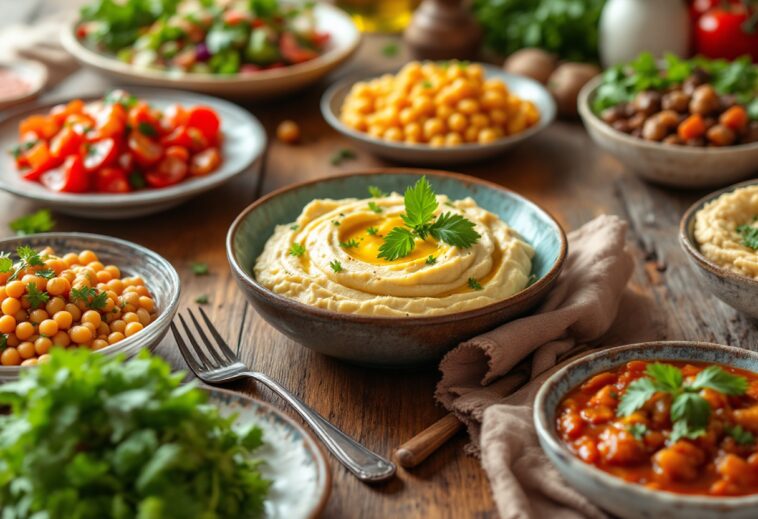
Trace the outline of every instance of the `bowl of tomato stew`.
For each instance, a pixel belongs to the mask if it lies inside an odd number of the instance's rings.
[[[265,132],[259,122],[245,110],[231,103],[207,96],[171,90],[130,88],[128,92],[121,90],[73,98],[60,98],[49,103],[27,106],[9,114],[0,121],[0,188],[19,196],[37,201],[55,210],[80,216],[99,218],[124,218],[150,214],[172,207],[219,185],[248,170],[256,170],[266,142]]]
[[[600,351],[571,362],[548,379],[537,394],[534,409],[534,421],[541,446],[568,484],[605,510],[625,519],[656,517],[697,519],[717,517],[746,518],[758,515],[758,353],[722,345],[694,342],[673,341],[637,344]]]

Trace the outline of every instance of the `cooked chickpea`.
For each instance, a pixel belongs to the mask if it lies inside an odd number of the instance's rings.
[[[57,312],[58,313],[54,314],[53,319],[56,323],[59,329],[66,330],[70,328],[74,320],[74,318],[71,312],[67,310]]]
[[[80,252],[78,256],[78,260],[81,265],[87,265],[93,262],[98,261],[98,258],[94,252],[90,250],[85,250]]]
[[[73,321],[78,321],[81,319],[82,313],[81,309],[75,304],[71,303],[67,303],[64,310],[70,313]]]
[[[72,341],[77,344],[83,344],[88,343],[92,340],[93,334],[92,330],[86,326],[75,326],[69,331],[69,335]]]
[[[64,331],[60,331],[52,337],[52,342],[55,346],[66,347],[70,345],[71,339],[68,333]]]
[[[125,338],[124,334],[121,332],[111,332],[113,333],[109,334],[107,339],[109,344],[114,344],[118,342],[119,342]]]
[[[16,326],[16,319],[11,315],[5,315],[0,318],[0,333],[9,334],[15,330]]]
[[[57,322],[53,319],[48,319],[41,321],[38,328],[40,334],[47,337],[51,337],[57,334],[59,330],[59,326]]]
[[[468,142],[490,142],[494,134],[496,139],[522,131],[538,122],[540,115],[535,105],[510,93],[504,83],[498,79],[485,79],[481,65],[450,62],[444,64],[410,62],[396,76],[386,74],[380,78],[355,84],[341,106],[340,118],[347,126],[377,138],[395,142],[424,143],[434,146],[455,146]],[[492,129],[480,139],[481,130]]]
[[[46,337],[40,337],[34,341],[34,350],[37,355],[41,355],[45,354],[49,351],[53,344],[51,339]]]
[[[92,342],[92,349],[96,351],[100,349],[102,349],[108,346],[110,344],[105,340],[101,339],[97,339]]]
[[[45,309],[49,315],[53,315],[60,311],[64,310],[66,304],[64,299],[60,297],[52,297],[48,302],[45,307]]]
[[[276,132],[277,138],[282,142],[289,144],[293,144],[299,141],[301,136],[301,131],[299,125],[295,122],[291,120],[283,120],[277,127]]]
[[[21,281],[11,281],[5,286],[6,294],[9,297],[13,298],[20,299],[26,291],[26,287],[24,285]]]
[[[22,359],[15,347],[6,347],[0,355],[0,365],[8,366],[21,365]]]
[[[102,321],[100,314],[94,310],[90,310],[83,313],[81,319],[81,323],[91,323],[93,326],[98,327]]]
[[[27,321],[25,321],[17,324],[15,331],[15,335],[22,341],[29,339],[35,332],[35,328],[33,324]]]
[[[36,358],[29,358],[27,359],[26,359],[21,362],[21,366],[27,367],[36,365],[38,363],[38,359]]]
[[[0,305],[0,309],[2,310],[3,314],[10,316],[21,310],[21,301],[13,297],[9,297],[4,299]]]
[[[44,321],[49,318],[48,314],[45,310],[37,309],[32,311],[29,315],[29,318],[33,324],[38,324]]]
[[[125,332],[125,337],[129,337],[137,333],[143,329],[143,325],[139,322],[129,322],[126,327]]]
[[[34,357],[36,353],[33,342],[25,341],[18,345],[16,349],[18,353],[22,359],[28,359]]]

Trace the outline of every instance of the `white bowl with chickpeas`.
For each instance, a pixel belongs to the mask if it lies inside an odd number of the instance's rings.
[[[154,252],[127,241],[98,235],[78,233],[47,233],[0,240],[0,365],[0,382],[17,379],[20,370],[44,361],[52,347],[86,347],[105,354],[121,353],[129,357],[146,348],[153,349],[163,338],[178,307],[180,284],[178,274],[169,262]]]
[[[490,158],[531,137],[547,127],[555,118],[556,108],[553,98],[541,84],[528,78],[507,73],[496,67],[486,64],[450,61],[446,62],[411,62],[395,73],[357,80],[349,79],[336,83],[325,92],[321,101],[321,113],[331,126],[367,151],[392,160],[419,165],[438,165],[457,164]]]

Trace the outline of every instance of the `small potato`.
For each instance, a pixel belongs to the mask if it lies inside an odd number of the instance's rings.
[[[569,62],[561,65],[553,72],[548,80],[547,85],[549,90],[555,99],[558,106],[558,110],[561,115],[565,117],[575,117],[577,114],[577,98],[580,90],[588,81],[600,73],[600,69],[595,65],[580,63],[573,63]]]
[[[526,48],[517,51],[510,55],[506,60],[503,66],[505,71],[513,74],[527,76],[543,84],[547,83],[548,79],[555,70],[557,65],[557,57],[554,55],[543,50],[535,48]]]

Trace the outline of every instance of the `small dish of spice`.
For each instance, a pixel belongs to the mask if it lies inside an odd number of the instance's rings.
[[[9,107],[31,99],[37,96],[47,82],[47,69],[42,65],[36,62],[30,61],[14,61],[12,62],[0,63],[0,109],[5,109]]]

